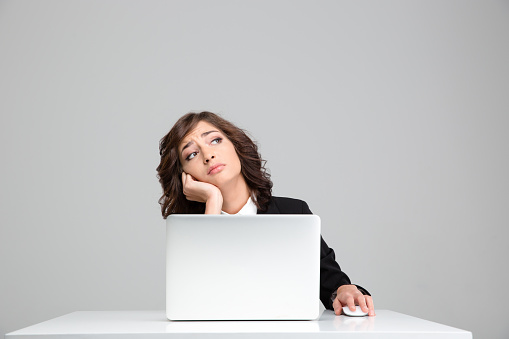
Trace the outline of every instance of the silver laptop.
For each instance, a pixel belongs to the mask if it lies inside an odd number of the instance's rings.
[[[320,217],[313,215],[169,215],[167,220],[166,269],[166,310],[168,319],[173,320],[312,320],[319,316],[320,306],[319,293],[320,271]]]

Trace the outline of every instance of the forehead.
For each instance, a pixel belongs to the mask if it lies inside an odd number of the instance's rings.
[[[185,145],[194,139],[202,138],[202,134],[206,132],[212,131],[216,131],[221,132],[218,128],[211,124],[205,121],[199,121],[195,127],[184,137],[179,145],[180,150],[184,145]]]

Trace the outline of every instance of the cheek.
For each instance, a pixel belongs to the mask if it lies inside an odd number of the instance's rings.
[[[233,165],[234,163],[235,168],[240,172],[241,168],[241,165],[240,160],[235,150],[232,145],[232,148],[230,152],[230,161]]]
[[[182,162],[181,160],[181,169],[186,173],[192,174],[190,173],[193,172],[193,167],[191,163],[187,161],[183,160]]]
[[[191,162],[187,162],[182,166],[182,170],[186,173],[192,175],[195,179],[199,181],[203,181],[207,179],[204,177],[203,170],[203,166],[200,166],[197,161],[189,161]]]
[[[182,165],[182,170],[187,173],[194,175],[192,174],[196,171],[194,170],[193,169],[193,165],[187,162],[186,163]]]

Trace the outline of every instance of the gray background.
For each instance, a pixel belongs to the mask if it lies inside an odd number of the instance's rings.
[[[258,143],[273,177],[275,195],[303,198],[322,219],[324,238],[336,251],[340,264],[355,282],[371,290],[377,306],[472,331],[475,338],[508,338],[509,326],[506,320],[508,274],[509,152],[509,3],[505,1],[55,1],[0,1],[0,136],[1,140],[0,195],[0,334],[78,310],[131,310],[164,309],[164,224],[157,201],[161,193],[155,169],[158,164],[158,141],[181,115],[189,111],[212,110],[247,130]]]

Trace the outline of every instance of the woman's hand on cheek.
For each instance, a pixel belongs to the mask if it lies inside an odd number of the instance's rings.
[[[223,200],[222,195],[219,188],[209,183],[202,182],[198,181],[191,175],[184,172],[182,174],[183,192],[187,199],[187,200],[201,202],[206,204],[206,214],[220,214]]]

